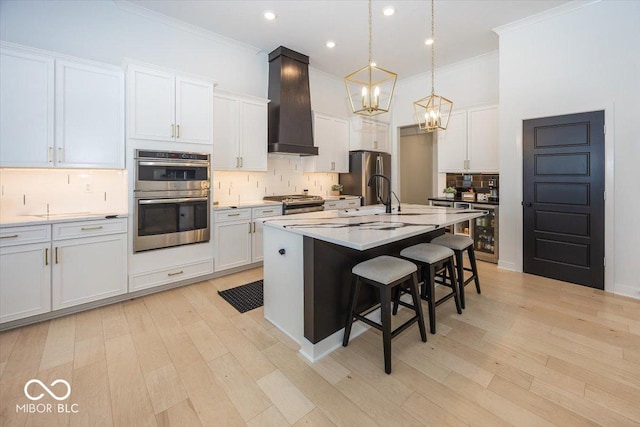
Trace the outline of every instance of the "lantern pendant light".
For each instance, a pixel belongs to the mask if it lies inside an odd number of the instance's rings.
[[[449,119],[453,106],[453,102],[444,97],[435,94],[434,86],[435,60],[435,51],[434,10],[434,0],[431,0],[431,40],[434,42],[431,45],[431,95],[414,102],[414,107],[417,121],[420,129],[429,132],[447,129]]]
[[[371,0],[369,0],[369,48],[368,65],[350,74],[344,78],[349,100],[353,113],[366,116],[373,116],[384,113],[389,111],[397,77],[397,74],[378,67],[372,60],[372,23]]]

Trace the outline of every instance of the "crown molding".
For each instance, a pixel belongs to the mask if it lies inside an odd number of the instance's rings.
[[[509,32],[515,30],[559,16],[570,13],[575,11],[601,2],[603,0],[575,0],[570,2],[527,17],[504,25],[493,28],[493,31],[499,36]]]
[[[263,53],[259,48],[224,36],[214,32],[185,22],[142,7],[125,0],[112,0],[116,7],[120,9],[175,28],[210,40],[218,43],[222,43],[232,47],[241,48],[249,51],[254,54],[259,54]]]

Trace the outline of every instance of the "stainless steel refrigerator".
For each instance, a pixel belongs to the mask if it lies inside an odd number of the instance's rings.
[[[343,194],[362,196],[362,205],[372,205],[385,202],[389,189],[385,180],[377,177],[369,188],[367,184],[372,174],[382,174],[391,180],[391,156],[386,153],[362,150],[349,152],[349,173],[344,173],[339,175],[339,181],[343,188]]]

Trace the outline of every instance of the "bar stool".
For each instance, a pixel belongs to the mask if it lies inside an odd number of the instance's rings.
[[[473,280],[478,294],[481,294],[481,292],[473,243],[472,239],[467,236],[446,234],[433,239],[431,243],[447,247],[453,250],[455,254],[458,284],[462,309],[466,308],[465,299],[465,294],[464,290],[465,286]],[[465,267],[463,261],[463,253],[466,249],[469,259],[471,268]],[[471,276],[465,279],[464,276],[464,271],[472,272]]]
[[[452,297],[454,298],[458,314],[462,313],[458,290],[455,277],[453,261],[454,253],[451,249],[439,245],[427,243],[421,243],[404,249],[399,253],[403,257],[418,263],[422,268],[422,276],[423,284],[421,297],[428,302],[430,327],[431,334],[436,334],[435,308]],[[452,291],[448,294],[437,300],[435,298],[435,285],[436,274],[444,269],[442,282],[437,282],[446,286],[450,287]],[[394,299],[394,314],[399,303],[399,294]],[[449,277],[449,284],[447,281],[447,270]]]
[[[353,267],[352,271],[353,277],[349,300],[348,313],[343,341],[343,347],[348,345],[351,329],[354,319],[360,320],[381,331],[383,335],[383,343],[385,370],[386,374],[391,374],[391,339],[398,335],[412,324],[418,322],[421,338],[423,342],[427,341],[423,315],[419,294],[417,275],[417,266],[409,261],[394,257],[383,255],[360,263]],[[406,282],[410,282],[410,290],[413,300],[413,306],[408,306],[414,309],[416,315],[391,332],[391,300],[392,290]],[[355,312],[361,283],[377,287],[380,293],[381,325],[365,317],[365,316],[379,307],[377,305],[361,313]]]

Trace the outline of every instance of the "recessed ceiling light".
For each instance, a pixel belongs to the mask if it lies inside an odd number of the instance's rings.
[[[429,38],[425,40],[425,44],[428,45],[432,45],[434,42],[435,41],[431,38]]]
[[[383,9],[383,14],[386,16],[391,16],[395,14],[395,8],[391,6],[388,6]]]
[[[270,21],[276,19],[277,15],[274,12],[270,11],[265,11],[263,15],[264,15],[264,18]]]
[[[336,44],[335,42],[330,40],[326,42],[326,46],[329,48],[333,48],[337,45]]]

